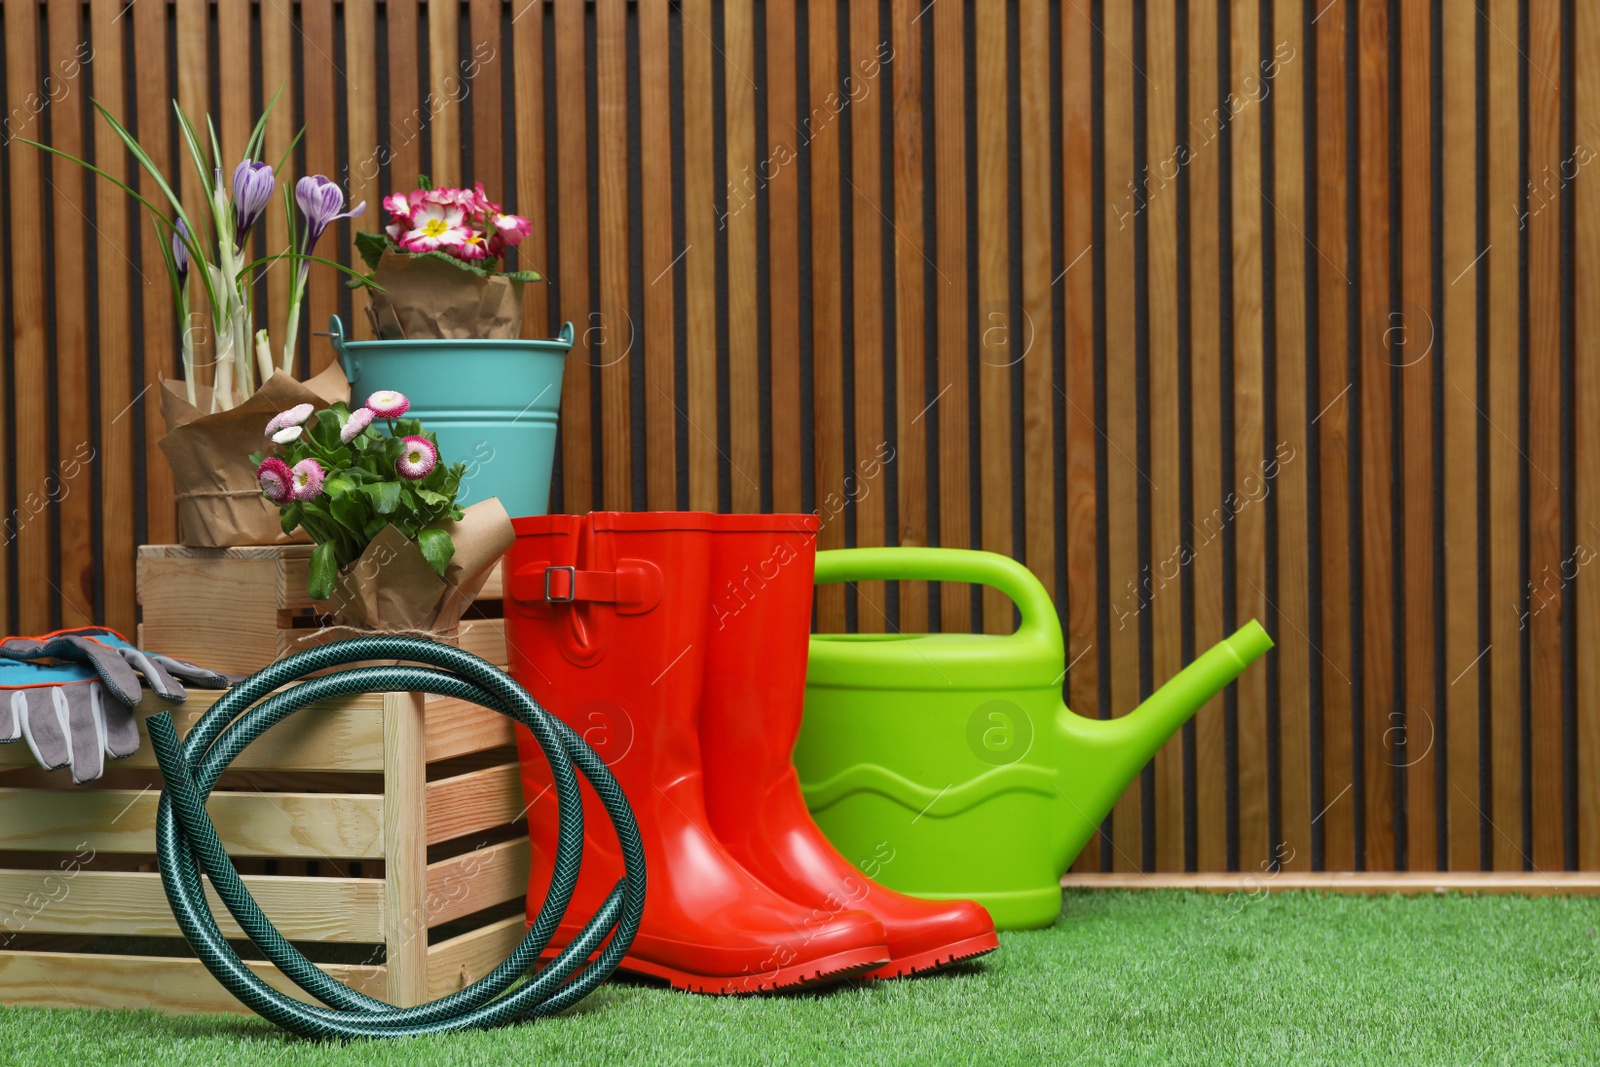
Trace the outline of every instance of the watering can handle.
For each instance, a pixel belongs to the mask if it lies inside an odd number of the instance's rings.
[[[999,589],[1016,604],[1022,617],[1015,635],[1061,646],[1061,629],[1055,606],[1045,588],[1025,566],[1001,554],[981,551],[931,547],[876,547],[818,551],[816,558],[816,584],[868,580],[917,580],[976,583]]]
[[[329,322],[329,331],[330,339],[348,380],[353,383],[359,379],[360,361],[346,348],[346,336],[342,322],[338,314],[331,314]]]

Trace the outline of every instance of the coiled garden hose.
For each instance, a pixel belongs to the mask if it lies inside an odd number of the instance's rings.
[[[288,1030],[305,1037],[398,1037],[496,1026],[561,1011],[581,999],[609,976],[631,945],[642,917],[645,883],[644,853],[633,814],[615,779],[591,748],[502,671],[461,649],[416,638],[375,636],[333,643],[292,655],[253,675],[223,695],[181,741],[165,711],[148,720],[150,739],[165,781],[157,816],[157,857],[164,886],[176,920],[196,954],[221,984],[252,1010]],[[346,987],[310,962],[272,926],[242,882],[203,807],[221,772],[261,733],[306,706],[335,697],[382,691],[420,691],[466,700],[507,715],[530,729],[551,769],[559,815],[558,842],[550,885],[541,909],[522,942],[498,968],[468,987],[421,1006],[398,1008]],[[574,765],[596,790],[617,832],[626,872],[579,936],[546,967],[530,973],[564,915],[576,885],[584,840],[582,806]],[[202,869],[245,935],[293,982],[325,1007],[295,999],[269,986],[242,962],[221,934],[207,902],[200,875]],[[305,679],[311,673],[359,660],[408,660],[432,666],[365,666]],[[300,683],[255,704],[264,696],[296,680]],[[604,941],[606,946],[592,962],[582,965]]]

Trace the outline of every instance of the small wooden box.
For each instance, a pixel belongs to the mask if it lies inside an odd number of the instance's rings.
[[[421,1003],[482,976],[499,963],[523,935],[529,851],[510,719],[466,703],[414,693],[358,695],[302,710],[246,749],[209,799],[208,811],[243,874],[262,908],[290,941],[339,943],[359,961],[325,966],[336,979],[398,1005]],[[136,756],[109,764],[104,780],[76,788],[64,774],[38,771],[24,744],[0,745],[0,1003],[61,1007],[154,1008],[176,1012],[244,1011],[188,951],[171,915],[152,856],[160,777],[147,737]],[[180,732],[185,732],[219,695],[196,691],[174,712]],[[268,963],[256,968],[271,984],[304,997]],[[214,896],[213,909],[226,935],[241,936]],[[169,706],[147,694],[139,720]]]
[[[138,644],[227,673],[249,674],[282,657],[316,643],[315,634],[324,624],[307,592],[311,545],[203,549],[172,545],[140,546],[137,563],[137,596],[143,615]],[[500,667],[508,664],[498,564],[459,627],[458,645]]]

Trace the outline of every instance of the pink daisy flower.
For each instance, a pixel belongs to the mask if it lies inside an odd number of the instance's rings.
[[[364,431],[372,422],[375,416],[371,408],[363,407],[352,412],[341,431],[340,437],[342,442],[347,444]]]
[[[304,430],[302,426],[297,425],[286,427],[271,435],[271,439],[278,444],[288,444],[298,439]]]
[[[409,410],[409,400],[401,393],[390,390],[378,390],[369,395],[365,405],[375,416],[385,418],[399,418]]]
[[[398,473],[410,480],[422,480],[434,469],[438,461],[438,453],[431,441],[421,436],[408,436],[403,439],[405,447],[397,462]]]
[[[270,420],[265,429],[265,436],[274,437],[278,432],[291,427],[298,427],[304,424],[312,414],[314,409],[311,403],[302,403],[279,413]]]
[[[272,502],[279,505],[287,504],[293,499],[292,472],[288,465],[280,458],[274,456],[265,458],[258,467],[257,474],[264,495]]]
[[[299,501],[310,501],[321,494],[326,474],[317,459],[307,458],[294,465],[292,469],[292,489],[293,499]]]

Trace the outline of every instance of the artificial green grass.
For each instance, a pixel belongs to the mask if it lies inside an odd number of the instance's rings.
[[[1174,892],[1073,892],[1053,929],[1002,935],[1002,950],[987,961],[933,977],[765,998],[710,998],[631,983],[610,984],[565,1016],[501,1030],[385,1043],[319,1044],[288,1038],[260,1019],[0,1008],[0,1064],[148,1063],[237,1067],[259,1064],[516,1064],[883,1063],[1486,1064],[1600,1063],[1600,901],[1589,899],[1442,896],[1369,898],[1304,893],[1212,895]]]

